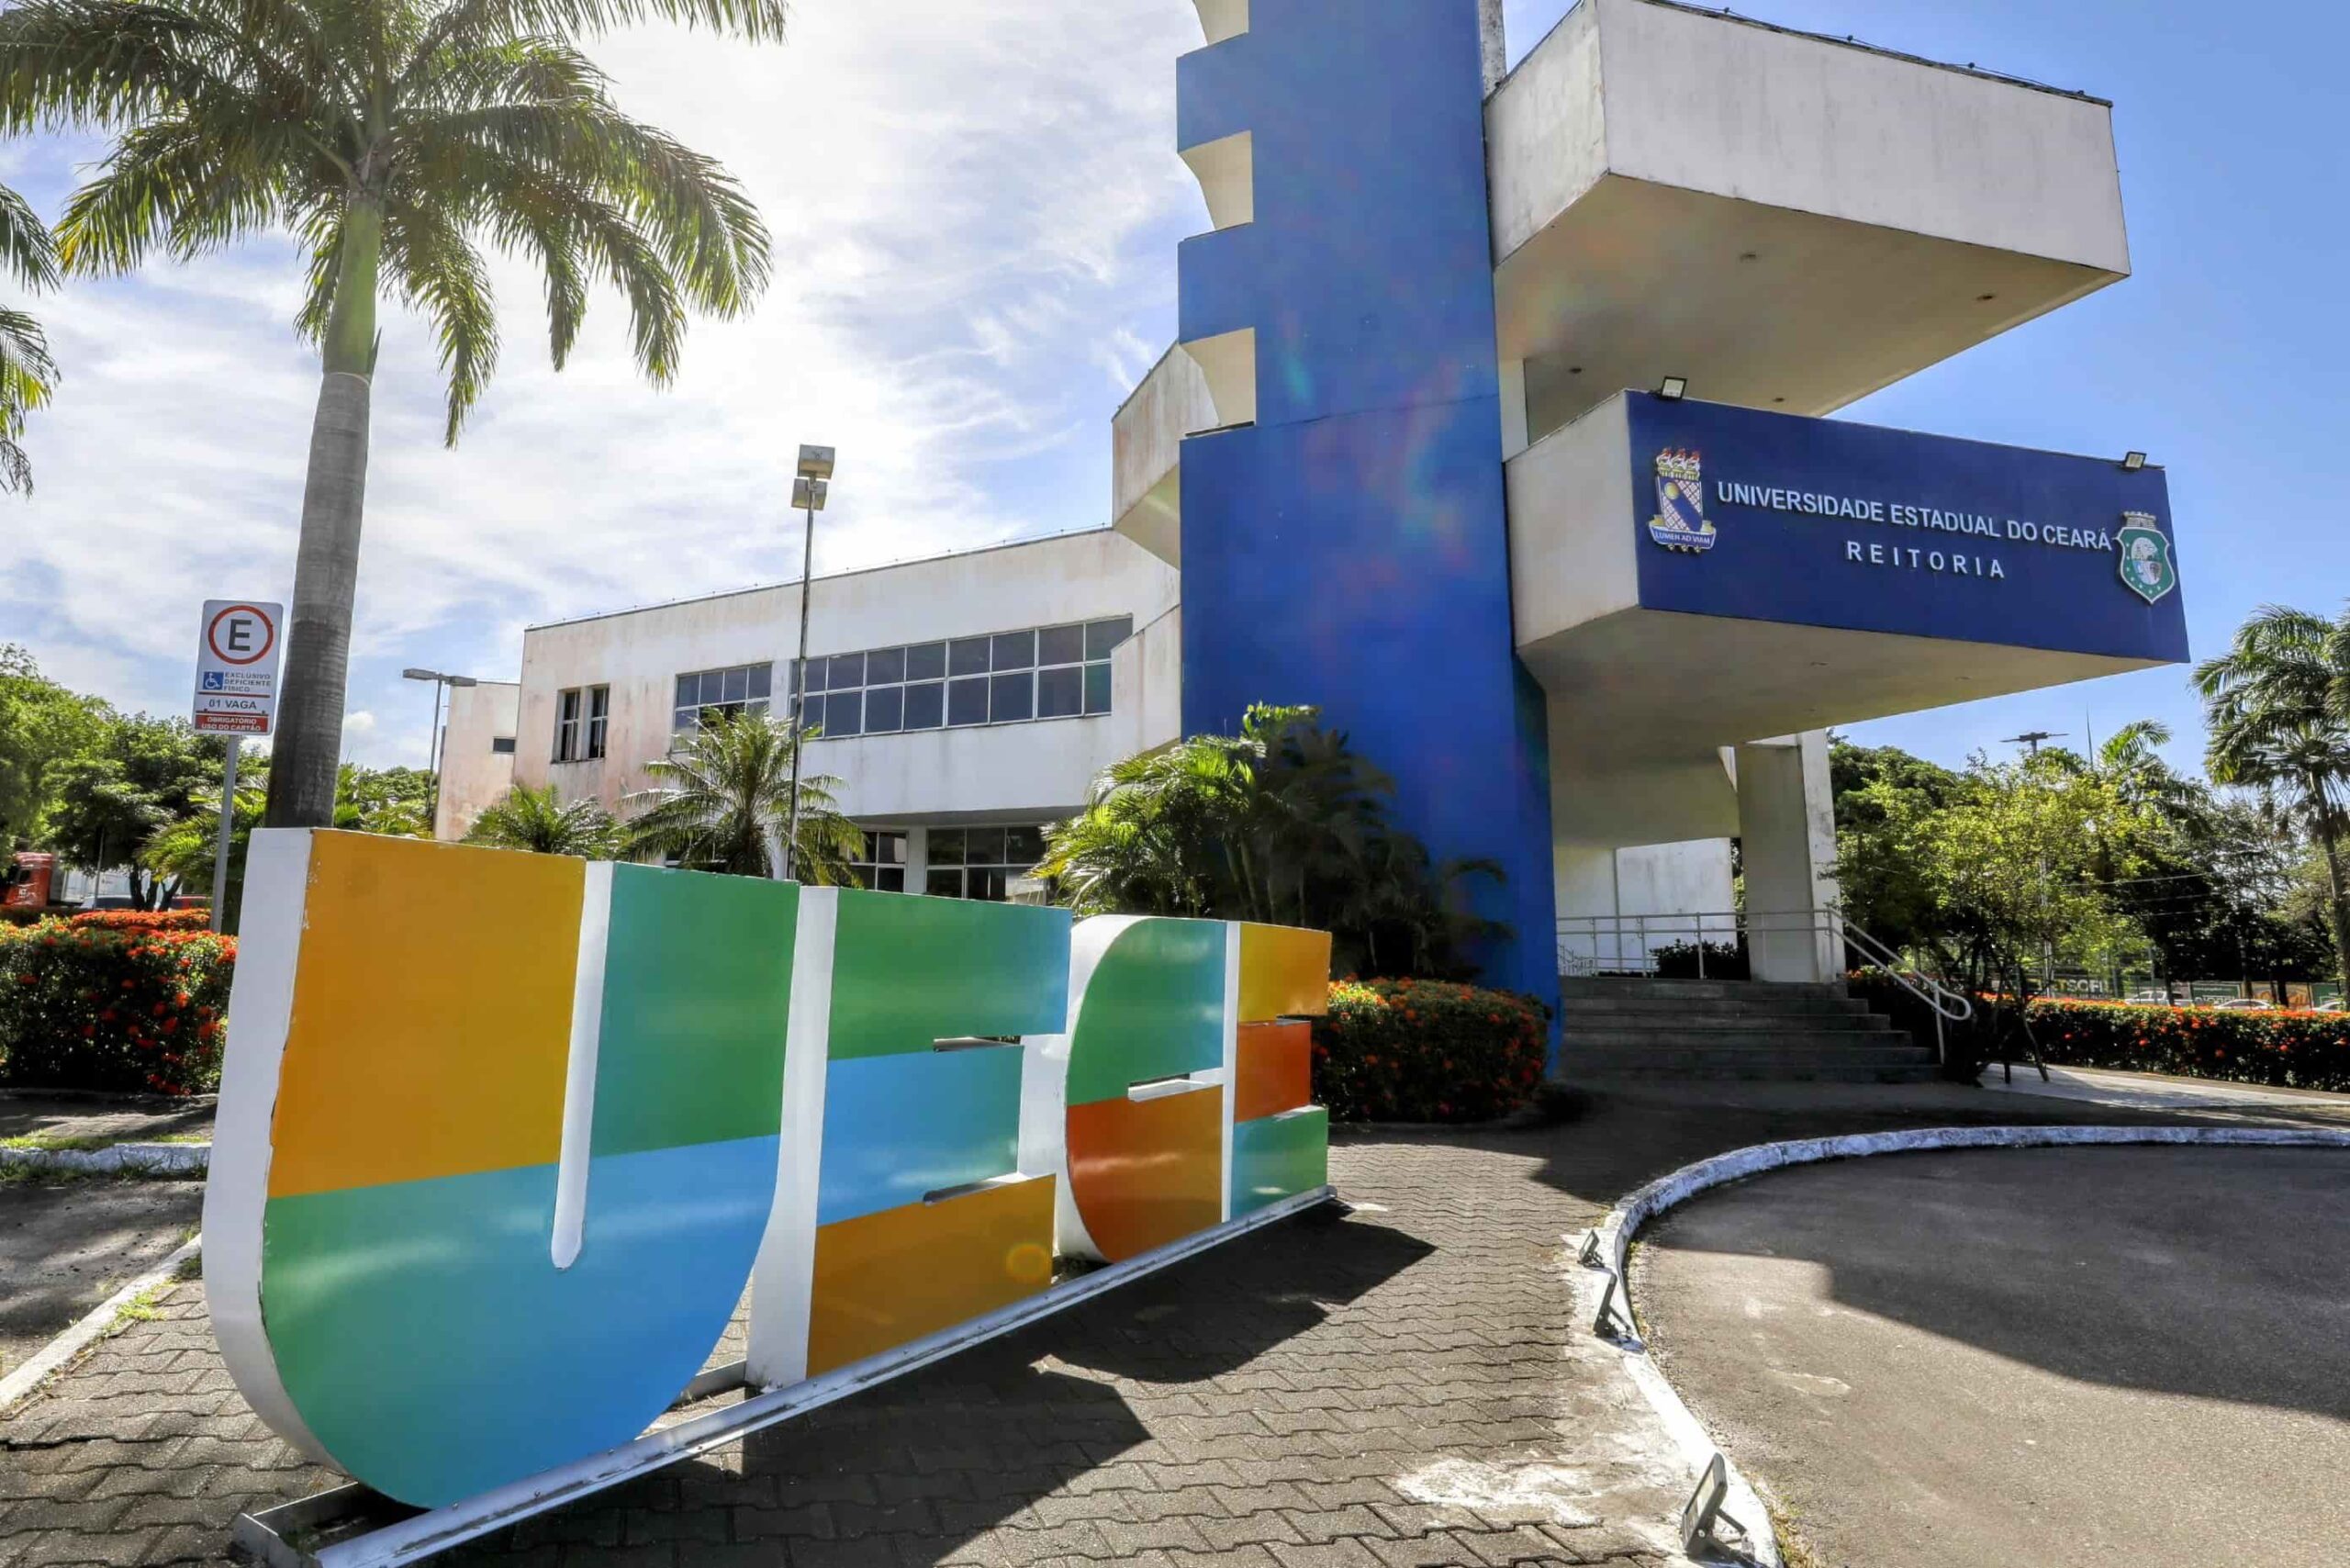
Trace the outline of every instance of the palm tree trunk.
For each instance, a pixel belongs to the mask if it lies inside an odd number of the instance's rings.
[[[2322,848],[2328,874],[2330,926],[2334,939],[2337,966],[2346,989],[2350,989],[2350,911],[2344,911],[2344,876],[2333,823],[2322,815],[2318,823],[2318,835]]]
[[[300,530],[277,734],[273,749],[266,826],[322,827],[331,824],[336,791],[368,454],[376,284],[382,241],[382,212],[369,203],[353,203],[346,216],[333,305],[324,343],[324,373],[315,417]]]

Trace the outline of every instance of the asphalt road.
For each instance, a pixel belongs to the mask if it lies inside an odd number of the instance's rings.
[[[2350,1150],[2112,1148],[1902,1155],[1789,1170],[1700,1197],[1646,1233],[1633,1272],[1633,1295],[1665,1372],[1732,1457],[1785,1506],[1817,1562],[1835,1568],[2054,1568],[2149,1561],[2339,1566],[2350,1558]]]
[[[0,1376],[15,1369],[60,1332],[127,1282],[161,1263],[199,1224],[203,1182],[85,1178],[63,1181],[20,1177],[0,1181]]]

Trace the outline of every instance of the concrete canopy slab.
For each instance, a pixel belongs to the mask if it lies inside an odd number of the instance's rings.
[[[2100,101],[1653,0],[1585,0],[1497,88],[1487,106],[1501,357],[1524,362],[1534,439],[1616,392],[1682,375],[1706,398],[1817,414],[1832,409],[2128,274],[2129,262],[2109,106]]]

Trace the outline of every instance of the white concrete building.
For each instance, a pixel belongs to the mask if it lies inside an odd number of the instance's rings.
[[[1002,899],[1036,861],[1039,827],[1080,808],[1092,776],[1109,763],[1174,737],[1177,573],[1114,532],[1105,529],[821,577],[810,591],[810,715],[824,731],[808,750],[810,770],[839,778],[842,809],[868,830],[867,874],[872,886]],[[565,801],[594,798],[617,813],[652,783],[643,767],[706,713],[784,712],[800,635],[797,582],[529,628],[519,686],[480,686],[452,711],[441,835],[453,838],[509,784],[555,785]]]

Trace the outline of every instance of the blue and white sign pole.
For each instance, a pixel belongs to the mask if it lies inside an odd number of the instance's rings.
[[[226,735],[223,783],[211,889],[210,928],[217,932],[223,928],[240,758],[244,735],[268,736],[273,731],[284,607],[279,603],[247,600],[207,600],[204,606],[193,717],[196,732]]]

